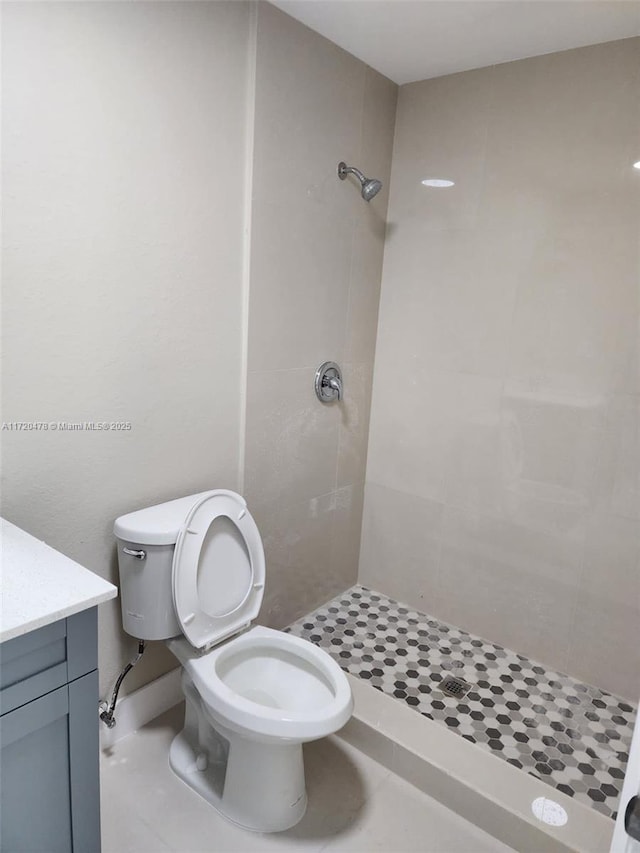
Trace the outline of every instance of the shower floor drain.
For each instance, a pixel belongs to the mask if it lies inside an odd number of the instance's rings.
[[[440,690],[447,695],[456,698],[462,698],[471,689],[471,685],[459,677],[451,676],[446,676],[440,684]]]

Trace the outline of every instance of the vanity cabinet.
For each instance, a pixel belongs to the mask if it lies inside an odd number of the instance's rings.
[[[6,853],[100,853],[98,691],[97,652],[97,607],[91,608],[0,644],[0,851]]]

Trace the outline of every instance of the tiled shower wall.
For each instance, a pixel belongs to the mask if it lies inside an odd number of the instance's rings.
[[[640,691],[639,288],[640,172],[631,167],[640,157],[640,39],[632,39],[549,55],[403,86],[399,95],[375,371],[359,581],[447,621],[636,702]],[[428,176],[456,181],[451,189],[429,189],[420,184]]]
[[[245,494],[263,536],[270,576],[260,620],[280,628],[353,583],[357,573],[370,398],[397,87],[352,56],[268,4],[258,4],[255,125],[251,235],[246,433]],[[346,397],[341,405],[323,405],[316,399],[313,386],[316,367],[328,359],[342,365]],[[384,181],[385,188],[369,205],[362,200],[357,187],[337,178],[337,164],[341,159]]]

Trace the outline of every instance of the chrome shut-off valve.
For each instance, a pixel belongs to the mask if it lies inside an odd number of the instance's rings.
[[[343,382],[340,368],[336,362],[327,361],[320,366],[316,372],[315,377],[315,388],[316,394],[319,400],[324,403],[329,403],[342,400],[343,394]]]

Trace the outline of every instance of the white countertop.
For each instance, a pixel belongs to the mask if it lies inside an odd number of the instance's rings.
[[[94,606],[117,596],[117,588],[105,580],[4,519],[0,519],[0,536],[2,556],[0,643]]]

